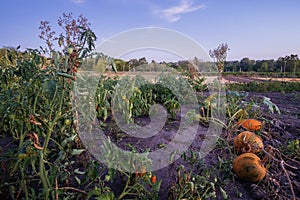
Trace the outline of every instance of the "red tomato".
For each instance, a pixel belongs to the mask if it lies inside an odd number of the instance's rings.
[[[151,178],[152,185],[153,184],[157,183],[156,182],[156,176],[153,175]]]

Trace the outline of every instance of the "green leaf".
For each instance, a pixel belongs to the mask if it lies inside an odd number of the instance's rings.
[[[112,67],[115,73],[117,73],[117,68],[115,62],[112,62]]]
[[[80,184],[81,186],[81,180],[76,176],[75,175],[75,179],[79,186]]]
[[[73,76],[70,75],[66,73],[58,72],[57,74],[60,76],[67,78],[74,79]]]
[[[56,87],[56,81],[48,79],[45,79],[43,83],[43,87],[48,96],[49,99],[53,99],[55,93]]]
[[[78,155],[87,150],[83,149],[73,149],[72,152],[72,157],[74,155]]]
[[[268,106],[268,108],[273,114],[274,112],[274,108],[275,110],[275,111],[279,113],[280,115],[281,113],[277,105],[273,103],[270,99],[270,98],[264,96],[263,99],[263,103]]]
[[[99,195],[96,199],[99,200],[114,200],[115,198],[114,194],[111,192],[110,193],[104,194]]]
[[[229,199],[228,198],[228,196],[225,190],[221,187],[220,186],[220,190],[222,195],[225,200]]]
[[[156,182],[152,187],[153,190],[158,192],[159,191],[161,186],[162,180],[160,180]]]
[[[86,173],[78,170],[80,169],[78,168],[74,170],[74,173],[82,175]]]
[[[75,134],[71,136],[67,138],[66,137],[67,142],[71,142],[75,140],[73,139],[75,139],[77,135]]]
[[[110,176],[111,180],[112,180],[116,172],[117,171],[113,168],[109,168],[108,171],[108,175]]]

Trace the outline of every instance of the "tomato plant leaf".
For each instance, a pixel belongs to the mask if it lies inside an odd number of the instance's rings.
[[[72,155],[78,155],[87,150],[83,149],[73,149],[72,151]]]

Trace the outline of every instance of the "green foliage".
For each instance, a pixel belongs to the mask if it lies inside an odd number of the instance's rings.
[[[96,92],[95,99],[96,108],[96,112],[98,119],[104,122],[111,114],[111,100],[112,92],[117,82],[117,80],[103,76],[101,76],[99,82]]]
[[[16,58],[17,66],[7,66],[1,69],[1,77],[0,81],[1,85],[1,98],[0,112],[4,119],[1,123],[1,132],[12,136],[18,141],[19,146],[15,153],[19,159],[14,166],[11,172],[11,179],[18,179],[18,173],[15,171],[22,170],[20,180],[31,182],[31,175],[26,173],[28,170],[32,170],[41,180],[43,190],[42,194],[49,197],[55,194],[49,189],[54,183],[54,178],[60,169],[53,167],[52,176],[47,176],[46,168],[50,166],[43,161],[48,160],[55,160],[60,158],[48,153],[48,147],[50,140],[54,141],[53,145],[57,147],[58,153],[64,154],[68,154],[68,150],[62,145],[64,138],[69,137],[76,134],[72,127],[64,124],[66,118],[72,119],[72,111],[70,107],[71,101],[69,94],[71,86],[55,66],[44,70],[39,70],[44,58],[40,56],[38,50],[28,50],[21,56]],[[26,197],[33,195],[33,191],[39,193],[31,189],[32,184],[28,185],[24,183],[22,187],[25,192]],[[44,141],[41,146],[40,140]],[[58,134],[52,135],[55,131]]]
[[[245,84],[238,83],[234,83],[228,84],[228,86],[229,90],[236,91],[258,92],[293,92],[300,91],[300,82],[288,82],[272,81],[269,81],[265,82],[260,82],[262,83],[255,82],[243,83]]]
[[[74,43],[73,51],[67,51],[71,44],[67,37],[65,41],[61,41],[60,45],[68,44],[63,52],[54,51],[53,47],[51,43],[54,34],[46,21],[41,28],[43,38],[50,49],[51,57],[47,58],[43,56],[44,50],[29,49],[23,52],[18,51],[18,49],[9,49],[3,50],[0,58],[1,62],[0,75],[0,113],[3,118],[0,123],[0,127],[1,137],[12,137],[14,142],[18,144],[17,148],[10,152],[5,154],[1,154],[0,159],[6,169],[8,170],[9,176],[0,176],[0,183],[1,193],[12,199],[20,198],[29,199],[53,199],[57,198],[64,199],[68,198],[73,199],[76,195],[70,195],[68,191],[61,186],[68,185],[70,181],[75,181],[78,185],[82,185],[79,176],[86,172],[73,168],[75,162],[71,160],[81,155],[84,150],[78,146],[79,139],[75,130],[72,106],[72,92],[74,76],[79,66],[80,61],[93,47],[93,42],[95,38],[91,32],[83,27],[79,27],[72,36],[78,36],[78,43]],[[65,27],[67,36],[72,31]],[[5,163],[7,159],[12,161]]]
[[[134,117],[143,116],[148,116],[151,106],[155,104],[155,103],[163,105],[168,111],[172,118],[175,118],[180,109],[180,103],[187,104],[197,102],[194,92],[195,92],[187,80],[177,75],[167,75],[162,73],[158,78],[156,83],[152,83],[141,76],[137,76],[133,77],[125,76],[118,80],[105,77],[101,78],[97,89],[96,98],[96,103],[97,117],[105,119],[111,115],[110,109],[112,109],[116,117],[121,117],[124,122],[128,123],[132,122]]]
[[[296,140],[290,141],[288,142],[287,149],[287,153],[290,155],[295,157],[293,158],[298,157],[299,157],[300,152],[300,148],[299,141],[297,138]]]
[[[185,166],[181,165],[177,168],[177,179],[176,183],[174,183],[170,189],[169,195],[169,199],[213,199],[217,197],[216,191],[217,179],[212,177],[211,178],[211,174],[208,169],[204,171],[201,173],[193,174],[193,172],[192,171],[188,171]]]

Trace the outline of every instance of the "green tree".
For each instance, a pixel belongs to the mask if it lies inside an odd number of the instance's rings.
[[[256,61],[254,60],[252,60],[247,57],[245,58],[243,58],[240,62],[240,67],[242,71],[252,71],[254,70],[254,66],[256,63]]]
[[[260,71],[263,72],[267,72],[268,70],[268,63],[265,61],[264,60],[261,64],[261,66]]]
[[[291,54],[290,57],[290,61],[292,62],[293,66],[293,76],[295,79],[296,75],[296,71],[298,62],[299,64],[299,59],[297,54]]]

